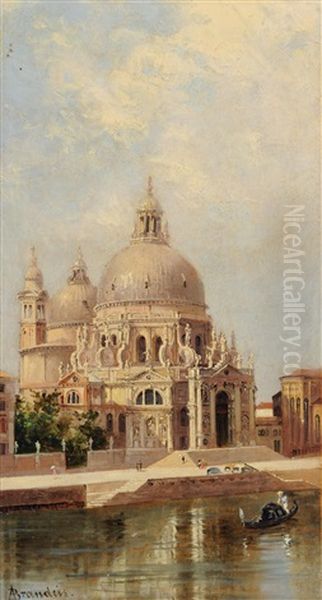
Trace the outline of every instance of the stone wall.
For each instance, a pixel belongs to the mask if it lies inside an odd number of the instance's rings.
[[[2,475],[17,475],[49,473],[51,472],[51,467],[54,465],[59,473],[66,470],[65,454],[61,452],[53,452],[54,453],[27,454],[5,455],[0,457],[0,471]]]
[[[88,452],[87,461],[87,466],[89,470],[129,468],[135,468],[138,463],[142,461],[142,467],[145,467],[161,459],[167,455],[167,450],[163,448],[158,448],[154,449],[137,449],[105,450],[100,450]]]
[[[2,491],[0,497],[0,512],[6,512],[14,510],[48,508],[84,508],[86,501],[86,485],[79,485],[77,486],[72,486],[45,488],[37,488],[21,490],[10,490]]]

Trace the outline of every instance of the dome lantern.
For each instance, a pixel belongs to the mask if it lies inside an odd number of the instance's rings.
[[[87,266],[85,261],[80,247],[78,247],[78,251],[77,258],[71,268],[72,273],[68,279],[68,284],[87,283],[91,283],[87,274]]]
[[[26,272],[25,277],[25,290],[38,291],[42,290],[43,286],[43,276],[41,271],[38,266],[36,252],[34,246],[31,247],[29,265]]]
[[[132,243],[142,242],[167,243],[168,239],[168,236],[166,223],[163,217],[163,211],[157,199],[155,198],[153,188],[152,178],[151,175],[148,179],[147,193],[144,199],[139,206],[137,210],[135,226],[132,236]]]
[[[93,316],[93,309],[96,303],[96,288],[92,285],[87,272],[87,267],[80,248],[78,248],[78,254],[76,259],[71,268],[71,275],[68,277],[67,282],[63,289],[53,296],[49,305],[49,324],[60,322],[69,323],[82,322],[90,322]]]

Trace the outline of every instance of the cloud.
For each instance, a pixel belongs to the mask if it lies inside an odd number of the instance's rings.
[[[318,240],[313,218],[317,213],[319,161],[319,23],[317,7],[311,3],[209,3],[196,2],[175,4],[89,3],[24,3],[22,20],[13,9],[7,16],[8,30],[18,41],[14,60],[5,62],[5,97],[6,109],[4,178],[6,254],[17,258],[5,291],[6,307],[11,307],[20,284],[24,250],[34,241],[39,247],[48,287],[52,290],[62,285],[80,241],[95,282],[109,255],[128,242],[135,206],[149,173],[154,176],[157,193],[168,214],[173,244],[190,256],[204,276],[214,317],[240,330],[240,338],[265,356],[259,379],[268,390],[266,367],[276,353],[276,308],[280,299],[280,237],[284,199],[302,199],[313,223],[305,239]],[[260,315],[265,305],[265,332],[254,328],[252,314]],[[8,321],[8,330],[16,331],[16,322]],[[281,366],[275,361],[274,377]]]

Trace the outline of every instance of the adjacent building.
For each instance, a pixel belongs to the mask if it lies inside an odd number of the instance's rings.
[[[273,414],[273,402],[262,402],[256,406],[256,443],[259,445],[265,445],[267,446],[276,452],[283,453],[282,426],[281,418],[278,416]]]
[[[294,371],[290,376],[281,377],[281,391],[273,396],[273,412],[276,417],[281,419],[282,426],[283,448],[283,455],[292,456],[313,453],[320,453],[321,449],[321,439],[322,434],[321,430],[322,412],[322,369],[302,369]]]
[[[0,455],[14,454],[14,421],[15,405],[16,383],[16,379],[4,371],[0,371]]]
[[[90,281],[86,264],[80,250],[65,286],[50,298],[44,288],[43,278],[33,249],[23,289],[18,295],[21,306],[20,347],[20,387],[22,395],[29,397],[34,390],[58,390],[61,406],[68,410],[97,410],[109,441],[116,448],[141,448],[189,449],[256,444],[254,363],[252,354],[244,368],[233,332],[228,340],[223,332],[217,330],[207,310],[203,283],[197,271],[181,254],[171,247],[163,211],[155,196],[150,179],[148,189],[137,210],[135,224],[129,245],[109,260],[103,272],[98,290]]]

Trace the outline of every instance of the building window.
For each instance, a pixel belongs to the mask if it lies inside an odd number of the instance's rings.
[[[185,407],[180,410],[180,426],[185,427],[187,427],[189,424],[189,418],[187,408],[186,409]]]
[[[274,451],[280,453],[281,449],[281,447],[280,440],[274,440]]]
[[[304,439],[306,443],[308,441],[309,423],[309,404],[308,399],[304,399]]]
[[[0,422],[0,433],[6,433],[7,431],[7,426],[6,419],[1,419]]]
[[[0,385],[0,393],[4,393],[5,391],[5,385],[6,384],[2,383]]]
[[[117,337],[114,333],[111,337],[112,344],[115,346],[116,344],[117,346]]]
[[[301,402],[300,398],[297,398],[296,401],[296,411],[297,415],[300,415]]]
[[[155,361],[158,362],[159,362],[159,352],[163,342],[161,337],[157,337],[155,340]]]
[[[44,306],[42,305],[37,305],[37,319],[43,319],[44,317]]]
[[[75,391],[69,391],[67,397],[67,403],[70,404],[78,404],[80,403],[80,399],[79,394]]]
[[[144,363],[146,358],[146,340],[144,336],[139,336],[137,339],[137,361],[140,363]]]
[[[118,421],[119,429],[119,433],[125,433],[126,431],[126,418],[124,414],[120,414],[119,417]]]
[[[195,350],[197,354],[201,355],[202,351],[202,339],[200,335],[197,335],[195,338]]]
[[[136,405],[161,405],[163,404],[163,400],[161,394],[156,390],[152,389],[148,389],[143,392],[140,392],[136,399]]]
[[[291,398],[290,401],[290,408],[291,416],[294,416],[295,408],[295,402],[294,398]]]
[[[113,434],[113,415],[110,413],[108,413],[106,417],[106,429],[107,433]]]
[[[5,412],[6,410],[6,402],[3,400],[1,400],[0,403],[0,412]]]
[[[102,347],[106,347],[106,335],[102,335],[101,338],[101,345]]]
[[[6,444],[1,443],[0,446],[0,455],[5,455],[6,453]]]
[[[316,443],[320,443],[321,439],[321,427],[320,416],[316,414],[314,422],[315,428],[315,441]]]

